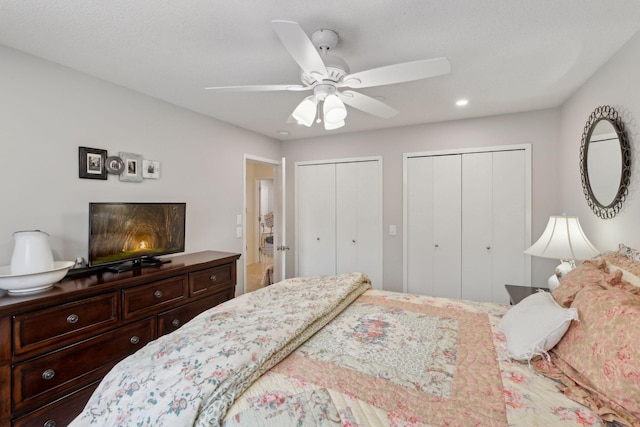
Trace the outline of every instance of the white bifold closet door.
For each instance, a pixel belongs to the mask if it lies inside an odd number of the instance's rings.
[[[374,287],[382,290],[382,223],[380,165],[379,161],[354,161],[323,164],[309,164],[297,165],[296,171],[297,237],[297,275],[302,276],[321,274],[338,274],[352,272],[363,272],[369,276]]]
[[[296,222],[297,226],[297,276],[307,276],[325,274],[335,274],[336,266],[336,218],[335,214],[336,206],[335,192],[336,184],[335,164],[330,164],[298,166],[296,170],[296,184],[297,192],[296,196],[297,214]]]
[[[461,158],[458,154],[426,157],[410,158],[407,164],[407,207],[406,226],[408,292],[413,293],[456,298],[460,298],[461,264]]]
[[[443,155],[406,157],[405,208],[405,289],[411,293],[505,303],[510,302],[504,284],[528,284],[526,257],[523,252],[527,244],[527,214],[528,204],[526,155],[524,149]]]

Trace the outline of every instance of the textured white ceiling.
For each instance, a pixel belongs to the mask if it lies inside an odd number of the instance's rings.
[[[278,139],[290,139],[532,110],[558,106],[640,29],[640,0],[627,0],[242,0],[0,0],[0,43],[157,98]],[[359,90],[367,95],[381,97],[401,114],[385,121],[350,108],[345,128],[328,132],[319,124],[309,128],[285,122],[306,92],[216,93],[202,89],[208,86],[299,83],[299,71],[271,27],[270,20],[281,19],[299,22],[309,35],[316,29],[329,28],[338,32],[341,41],[333,52],[348,62],[352,72],[397,63],[445,56],[451,61],[451,74],[414,82]],[[464,97],[471,101],[466,108],[457,108],[453,102]],[[278,134],[279,129],[289,131],[287,138]]]

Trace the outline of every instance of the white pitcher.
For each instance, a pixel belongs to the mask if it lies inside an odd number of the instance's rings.
[[[54,264],[53,255],[49,245],[49,235],[39,230],[31,230],[27,231],[18,231],[13,234],[15,240],[15,244],[10,266],[11,274],[27,274],[53,270]]]

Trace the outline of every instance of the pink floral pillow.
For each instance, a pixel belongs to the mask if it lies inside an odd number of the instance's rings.
[[[588,260],[568,273],[560,280],[560,285],[551,293],[555,300],[562,306],[567,308],[571,306],[576,294],[585,286],[591,284],[599,284],[603,282],[610,283],[620,282],[622,273],[620,271],[608,273],[606,269],[606,262],[603,258],[602,259]]]
[[[580,321],[572,323],[564,337],[552,351],[552,364],[581,387],[567,387],[565,394],[592,408],[608,421],[617,420],[630,425],[639,425],[640,415],[640,297],[615,287],[606,288],[596,285],[586,285],[575,297],[572,307],[578,310]]]
[[[606,253],[602,255],[601,259],[608,263],[620,268],[635,276],[640,276],[640,252],[634,249],[628,247],[620,243],[618,251]]]

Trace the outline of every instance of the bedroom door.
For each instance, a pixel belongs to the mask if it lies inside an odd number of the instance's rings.
[[[286,235],[286,160],[283,156],[280,163],[275,167],[274,182],[274,239],[273,264],[274,268],[273,273],[273,282],[276,283],[286,278],[286,268],[287,254],[289,250]]]

